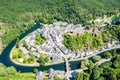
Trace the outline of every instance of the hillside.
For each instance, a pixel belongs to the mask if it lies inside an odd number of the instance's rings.
[[[62,21],[66,21],[70,23],[80,23],[84,24],[89,20],[94,19],[100,16],[103,16],[104,14],[110,16],[120,12],[120,0],[58,0],[60,1],[56,0],[16,0],[0,0],[0,37],[0,46],[2,46],[2,48],[5,48],[5,46],[18,36],[27,30],[32,26],[35,21],[39,21],[45,23],[50,23],[61,20]]]
[[[35,74],[31,73],[33,72],[29,73],[23,73],[17,72],[15,68],[11,66],[12,67],[8,67],[4,66],[1,62],[0,64],[0,71],[1,69],[0,74],[0,80],[35,80]],[[29,77],[28,78],[28,76],[29,76]]]

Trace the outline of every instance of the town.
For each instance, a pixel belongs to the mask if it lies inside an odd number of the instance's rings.
[[[16,56],[15,59],[13,54],[13,60],[18,63],[23,64],[23,65],[26,64],[25,62],[25,58],[35,57],[33,58],[35,58],[32,63],[28,62],[27,63],[28,64],[34,64],[31,66],[37,66],[42,65],[42,66],[55,64],[65,62],[66,64],[66,74],[64,71],[56,70],[55,70],[51,68],[49,69],[49,73],[45,75],[49,75],[50,80],[53,80],[53,74],[54,76],[56,75],[61,77],[65,76],[68,78],[72,75],[70,74],[74,71],[70,71],[69,62],[70,61],[74,61],[86,58],[87,57],[94,56],[94,55],[106,50],[110,49],[114,47],[119,47],[119,41],[115,40],[112,40],[111,42],[111,38],[108,39],[110,40],[105,43],[106,46],[103,47],[96,50],[91,49],[87,50],[88,49],[82,50],[73,50],[66,48],[64,44],[63,43],[64,38],[64,34],[66,34],[70,36],[79,36],[83,35],[87,33],[91,34],[93,36],[98,36],[101,31],[105,31],[107,30],[106,25],[108,24],[104,24],[104,26],[96,27],[88,29],[88,28],[79,24],[69,24],[66,22],[59,21],[52,24],[45,24],[41,23],[42,27],[43,28],[40,28],[31,33],[20,41],[19,44],[19,48],[22,53],[23,56],[24,54],[24,57],[20,57],[16,59]],[[36,80],[43,80],[44,76],[44,72],[40,71],[41,72],[38,72],[36,76]],[[46,57],[42,59],[44,59],[47,61],[42,61],[41,57]],[[112,25],[112,23],[108,23],[111,25]]]

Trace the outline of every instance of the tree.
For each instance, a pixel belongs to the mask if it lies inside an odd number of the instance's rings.
[[[94,65],[93,64],[89,64],[88,67],[88,73],[91,74],[94,67]]]
[[[46,18],[40,18],[40,22],[47,24],[46,23],[48,22]]]
[[[22,42],[24,47],[28,49],[28,45],[25,41],[24,39]]]
[[[46,56],[44,60],[46,61],[44,62],[49,62],[49,56]]]
[[[18,58],[22,58],[23,54],[21,53],[21,49],[20,52],[18,54]]]
[[[15,68],[12,66],[13,67],[8,67],[6,70],[8,74],[15,75],[16,71],[17,72]]]
[[[45,62],[43,56],[40,56],[38,62],[39,62],[41,66],[45,65]]]
[[[75,77],[75,80],[83,80],[83,72],[78,72]]]
[[[16,48],[19,48],[19,42],[20,42],[19,38],[17,38],[16,43]]]
[[[54,80],[61,80],[60,77],[56,76],[55,75]]]
[[[24,58],[23,63],[27,63],[28,61],[28,59],[26,58]]]
[[[104,55],[106,59],[113,57],[112,56],[110,52],[105,52]]]
[[[94,62],[96,62],[100,60],[101,60],[101,56],[94,56],[93,59]]]
[[[35,43],[38,45],[42,44],[43,42],[44,44],[44,40],[45,40],[42,36],[38,34],[39,35],[36,35],[35,39]]]
[[[100,65],[101,68],[108,68],[112,66],[112,62],[107,62],[105,63]]]
[[[114,49],[112,55],[112,56],[116,56],[117,52],[116,54],[116,49]]]
[[[120,68],[120,55],[115,56],[112,60],[113,62],[113,67],[116,68]]]
[[[105,80],[105,78],[103,77],[101,77],[97,80]]]
[[[84,69],[82,68],[86,68],[86,64],[85,66],[84,61],[81,61],[81,65],[80,68]]]
[[[34,71],[34,73],[38,73],[38,69],[35,68]]]
[[[103,74],[102,75],[106,77],[104,78],[107,78],[109,80],[117,80],[115,71],[113,70],[115,69],[110,68],[106,68],[103,70]]]
[[[86,68],[89,64],[89,60],[87,59],[82,61],[81,62],[81,68]]]
[[[117,79],[120,79],[120,69],[118,68],[116,69],[115,70],[115,71]]]
[[[18,58],[18,56],[19,55],[15,54],[11,57],[14,59]]]
[[[35,57],[33,56],[28,58],[28,63],[33,63],[35,61]]]
[[[116,68],[120,68],[120,62],[116,61],[113,62],[113,67]]]
[[[67,78],[62,79],[65,80],[67,80]]]
[[[49,80],[49,78],[45,76],[44,79],[45,80]]]
[[[92,80],[98,80],[99,79],[101,74],[99,68],[97,68],[95,67],[92,72],[91,76]]]
[[[83,80],[89,80],[90,76],[90,74],[86,73],[84,73],[84,77]]]

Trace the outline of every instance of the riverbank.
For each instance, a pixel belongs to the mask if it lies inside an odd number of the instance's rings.
[[[68,60],[70,62],[79,61],[90,58],[97,55],[102,53],[105,52],[115,49],[119,49],[120,48],[120,44],[119,46],[110,48],[99,52],[88,56],[80,59]],[[10,53],[10,60],[14,63],[21,66],[35,67],[39,67],[41,65],[37,64],[24,64],[17,62],[14,60],[13,61],[12,57]],[[54,65],[64,63],[64,61],[60,61],[62,62],[51,63],[47,63],[43,66],[47,66]],[[14,48],[10,51],[12,52],[12,51]]]
[[[25,64],[18,62],[13,59],[12,58],[12,53],[15,47],[16,46],[14,46],[11,51],[10,54],[10,60],[15,64],[22,66],[35,67],[39,67],[41,65],[37,62],[34,62],[34,64]],[[54,65],[64,63],[64,61],[60,61],[62,62],[53,62],[45,63],[45,65],[43,66],[47,66]]]
[[[13,59],[12,58],[12,53],[15,48],[15,46],[14,46],[11,51],[9,56],[11,61],[15,64],[23,66],[32,66],[30,67],[34,66],[38,67],[40,65],[38,64],[23,64],[18,62]]]
[[[78,61],[85,60],[83,59],[88,59],[89,58],[97,55],[111,50],[118,49],[120,48],[120,45],[113,47],[103,50],[101,50],[101,51],[87,56],[82,58],[69,60],[69,62]]]
[[[107,59],[103,59],[98,62],[95,63],[94,66],[97,65],[99,66],[100,65],[106,62],[112,61],[110,60],[113,58],[109,58]],[[82,69],[73,70],[69,73],[71,73],[75,71],[77,72],[81,72],[88,69],[87,67]]]
[[[11,62],[12,60],[12,63],[22,66],[35,67],[39,67],[41,65],[39,63],[35,61],[33,64],[29,64],[21,63],[17,61],[12,58],[14,56],[12,55],[14,48],[15,50],[16,46],[15,44],[14,46],[11,50],[10,53],[10,57],[9,55]],[[64,61],[59,61],[61,62],[53,62],[45,63],[44,67],[45,66],[47,66],[54,65],[64,63]],[[19,43],[20,43],[24,40],[26,36],[22,38]],[[28,35],[32,33],[33,32],[29,33]],[[37,28],[36,32],[38,30]]]

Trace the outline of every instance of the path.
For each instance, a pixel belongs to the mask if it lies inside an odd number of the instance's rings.
[[[111,60],[113,58],[107,58],[109,59],[104,59],[94,64],[94,65],[98,65],[98,66],[102,64]],[[89,68],[85,68],[81,69],[71,70],[70,74],[71,73],[75,72],[73,71],[77,72],[81,72],[88,69]]]
[[[60,51],[61,52],[60,55],[64,58],[66,67],[66,73],[65,78],[66,76],[68,80],[69,80],[69,77],[70,73],[69,75],[70,71],[70,65],[68,61],[68,59],[64,52],[62,51],[60,47],[53,39],[52,35],[49,35],[54,43]]]
[[[85,57],[77,59],[71,60],[69,61],[76,61],[80,60],[78,61],[82,60],[87,59],[98,54],[108,51],[113,49],[117,49],[120,48],[120,45],[116,46],[105,49],[98,52],[96,52],[91,55],[89,55]]]

